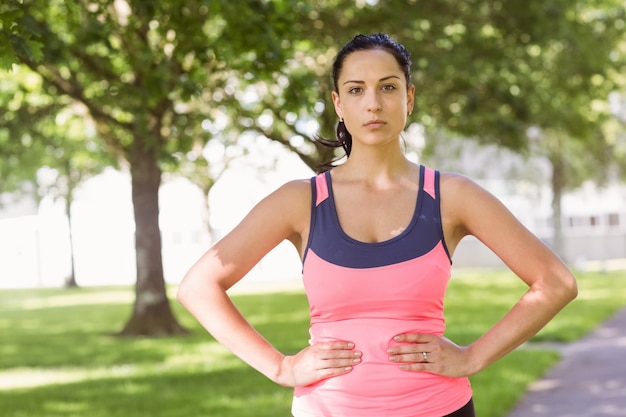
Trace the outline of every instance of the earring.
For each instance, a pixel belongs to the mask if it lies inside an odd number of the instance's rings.
[[[344,121],[342,117],[340,117],[339,121],[340,123],[344,123]]]

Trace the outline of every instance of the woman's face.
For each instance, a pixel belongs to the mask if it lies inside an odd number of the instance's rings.
[[[398,140],[406,124],[407,114],[412,111],[414,102],[414,86],[408,87],[404,73],[393,55],[381,49],[368,50],[353,52],[345,58],[338,80],[337,87],[338,91],[332,93],[335,109],[339,117],[344,119],[345,124],[353,139],[353,143],[357,141],[374,145]]]

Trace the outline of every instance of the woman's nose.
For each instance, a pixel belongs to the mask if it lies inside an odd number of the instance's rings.
[[[382,107],[380,99],[376,93],[372,93],[369,98],[367,107],[368,111],[372,112],[376,112],[381,111]]]

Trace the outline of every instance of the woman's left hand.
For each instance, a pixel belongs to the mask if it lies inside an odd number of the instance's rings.
[[[403,345],[391,347],[387,350],[391,362],[398,363],[401,370],[416,372],[428,372],[449,377],[462,377],[471,375],[477,372],[472,370],[469,358],[469,348],[458,346],[447,338],[429,334],[422,334],[408,333],[398,335],[393,339],[399,343],[407,343]]]

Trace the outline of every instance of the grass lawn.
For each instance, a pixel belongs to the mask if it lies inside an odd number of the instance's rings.
[[[110,335],[122,327],[130,312],[134,290],[124,287],[15,290],[0,291],[0,416],[9,417],[188,417],[202,416],[239,417],[289,416],[291,390],[273,384],[238,360],[213,341],[175,301],[171,303],[179,320],[193,332],[189,337],[150,339],[120,339]],[[524,284],[505,271],[460,271],[451,282],[446,300],[447,310],[448,337],[461,344],[470,343],[502,316],[524,291]],[[557,351],[518,349],[472,379],[478,415],[482,417],[502,417],[521,398],[528,384],[543,374],[558,358]],[[614,272],[578,274],[580,296],[533,340],[564,342],[576,340],[626,304],[626,273]],[[255,326],[284,353],[299,351],[308,341],[308,308],[305,296],[300,292],[237,294],[234,301]]]

